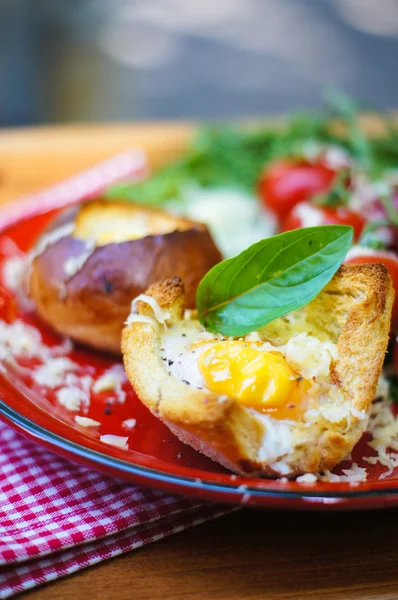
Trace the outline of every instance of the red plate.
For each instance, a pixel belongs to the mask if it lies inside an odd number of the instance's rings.
[[[32,379],[33,360],[19,360],[19,367],[12,367],[6,362],[0,376],[0,415],[3,420],[20,432],[58,454],[87,466],[135,483],[219,502],[242,503],[264,507],[321,509],[371,508],[398,505],[398,469],[385,479],[379,480],[383,467],[362,462],[361,457],[374,453],[367,445],[366,439],[362,439],[353,452],[353,460],[368,470],[368,481],[354,485],[347,483],[323,483],[307,484],[250,478],[237,477],[177,440],[173,434],[143,406],[128,383],[122,384],[127,397],[124,403],[118,401],[113,393],[92,393],[90,405],[85,415],[101,422],[100,428],[94,430],[77,426],[74,421],[75,414],[68,411],[58,403],[54,390],[40,386]],[[12,253],[27,252],[55,212],[22,220],[6,230],[0,215],[0,270],[2,274],[4,262]],[[21,310],[15,298],[3,285],[0,289],[0,318],[10,322],[21,319],[39,331],[45,344],[51,348],[63,342],[37,320],[34,314]],[[88,375],[95,379],[117,362],[114,358],[76,346],[68,355],[78,366],[77,375]],[[100,439],[101,433],[128,436],[129,449],[125,450],[105,444]],[[136,419],[136,426],[128,432],[121,423],[131,418]],[[338,468],[349,467],[348,462]]]

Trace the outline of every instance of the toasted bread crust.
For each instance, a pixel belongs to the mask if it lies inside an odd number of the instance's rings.
[[[148,324],[135,322],[125,327],[122,337],[122,351],[127,374],[139,397],[155,415],[162,419],[180,439],[237,473],[250,475],[273,476],[279,475],[269,464],[259,461],[258,456],[265,428],[254,415],[232,398],[221,402],[215,394],[192,388],[167,373],[160,358],[161,335]],[[339,387],[345,399],[355,411],[368,411],[374,397],[387,346],[394,292],[389,274],[385,266],[373,263],[364,265],[343,265],[332,280],[315,300],[301,310],[307,311],[309,320],[318,319],[337,343],[339,358],[331,365],[332,382]],[[366,421],[353,415],[336,424],[321,418],[314,423],[299,430],[296,436],[294,452],[288,459],[289,471],[282,474],[290,477],[307,472],[318,472],[332,468],[348,454],[361,436],[366,426]],[[178,277],[152,285],[145,293],[156,299],[161,308],[166,309],[171,313],[170,323],[176,322],[183,317],[184,285]],[[145,303],[138,303],[138,314],[151,315],[151,309]]]

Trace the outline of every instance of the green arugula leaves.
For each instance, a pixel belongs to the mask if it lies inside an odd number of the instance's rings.
[[[313,299],[331,279],[339,267],[352,244],[353,232],[351,227],[330,225],[300,229],[283,233],[256,243],[236,257],[225,260],[211,269],[200,282],[196,299],[200,322],[210,331],[228,336],[241,336],[256,330],[273,320],[301,307]]]
[[[377,114],[385,125],[386,135],[369,137],[362,131],[358,119],[359,106],[347,96],[335,90],[329,90],[326,99],[326,111],[320,114],[308,113],[295,114],[279,125],[259,124],[239,127],[223,124],[202,127],[181,157],[159,169],[145,181],[112,185],[104,194],[107,198],[160,206],[171,200],[182,199],[186,185],[196,185],[202,187],[236,187],[250,193],[254,192],[262,169],[271,162],[281,158],[302,156],[304,146],[311,142],[323,146],[334,145],[346,149],[361,168],[377,179],[388,169],[396,168],[398,161],[398,123],[387,115]],[[331,118],[337,116],[343,127],[336,129]]]

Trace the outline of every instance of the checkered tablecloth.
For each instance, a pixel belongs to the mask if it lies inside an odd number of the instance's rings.
[[[221,515],[232,509],[167,495],[159,491],[140,488],[70,463],[56,456],[17,434],[7,425],[0,423],[0,598],[5,599],[17,593],[64,576]]]

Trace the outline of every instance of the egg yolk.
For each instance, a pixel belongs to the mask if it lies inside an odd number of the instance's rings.
[[[297,410],[287,410],[288,408],[295,409],[302,399],[304,389],[302,380],[290,367],[280,352],[262,352],[244,342],[234,341],[226,341],[213,344],[200,355],[198,363],[199,369],[204,379],[206,388],[217,394],[226,395],[237,400],[244,405],[262,412],[276,413],[275,418],[297,418]]]

